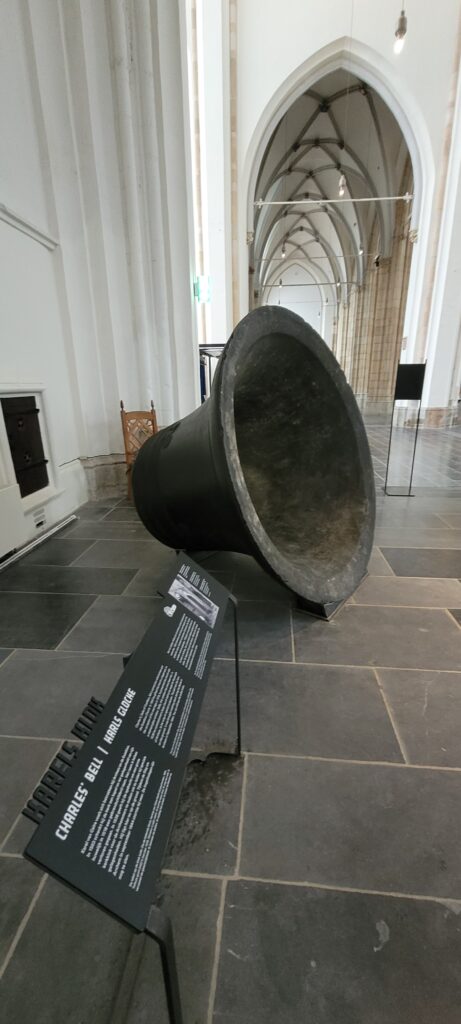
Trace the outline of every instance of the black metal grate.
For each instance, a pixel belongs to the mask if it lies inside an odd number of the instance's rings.
[[[48,485],[49,481],[39,422],[39,413],[34,396],[25,396],[10,398],[2,398],[1,403],[16,477],[22,498],[42,489]]]

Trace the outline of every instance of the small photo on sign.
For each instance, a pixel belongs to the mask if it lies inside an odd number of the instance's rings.
[[[210,628],[214,627],[219,610],[218,606],[207,597],[199,591],[183,577],[178,575],[170,586],[168,593],[192,613],[204,621]]]

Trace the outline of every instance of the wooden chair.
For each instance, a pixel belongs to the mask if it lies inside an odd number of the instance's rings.
[[[154,405],[151,400],[151,411],[125,411],[123,401],[120,401],[121,417],[127,467],[128,491],[128,499],[132,501],[132,486],[131,477],[133,464],[140,448],[148,438],[158,432],[157,420]]]

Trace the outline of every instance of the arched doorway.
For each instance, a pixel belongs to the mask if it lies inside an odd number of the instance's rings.
[[[363,410],[376,415],[389,413],[397,365],[405,342],[405,311],[412,253],[411,234],[411,201],[394,200],[391,196],[413,196],[413,171],[409,150],[398,122],[380,95],[361,78],[339,67],[302,92],[279,120],[261,159],[255,186],[254,238],[250,256],[250,306],[278,302],[299,313],[318,330],[337,356]]]
[[[402,359],[409,361],[421,357],[420,321],[422,316],[421,299],[429,238],[430,213],[434,188],[434,166],[431,145],[425,120],[414,98],[402,89],[396,68],[373,49],[343,36],[312,56],[282,83],[260,116],[245,157],[241,180],[241,193],[247,198],[240,208],[239,280],[241,314],[253,304],[266,300],[255,283],[256,264],[255,238],[260,196],[258,189],[266,153],[289,112],[306,93],[319,90],[319,84],[333,84],[333,74],[338,73],[343,83],[355,84],[357,93],[365,100],[364,89],[379,107],[387,125],[392,124],[396,140],[400,130],[401,156],[407,149],[406,188],[403,163],[400,159],[402,192],[412,189],[413,201],[402,213],[408,243],[413,249],[407,256],[407,265],[411,263],[402,338],[406,336],[406,346]],[[352,326],[356,313],[346,300],[346,311],[341,313],[344,303],[345,264],[339,250],[331,253],[330,266],[336,267],[341,300],[334,303],[331,285],[324,283],[324,314],[319,319],[324,322],[324,337],[330,329],[332,349],[335,333],[348,338],[350,363]],[[368,240],[373,257],[387,251],[389,261],[389,242],[400,229],[391,229],[392,219],[376,212],[377,232]],[[373,195],[371,182],[359,189],[360,178],[366,182],[367,161],[366,156],[361,168],[354,167],[350,184],[356,198],[368,198]],[[338,191],[338,164],[350,159],[347,149],[348,139],[344,137],[344,150],[336,150],[336,158],[329,161],[335,166],[329,170]],[[355,252],[357,287],[362,289],[365,266],[359,259],[360,236],[356,234],[351,255]],[[336,218],[330,229],[333,238],[349,230]],[[346,124],[333,135],[330,122],[330,139],[346,135]],[[319,240],[326,256],[330,239],[326,236]],[[384,181],[375,183],[375,194],[383,195]],[[269,272],[269,284],[277,280],[274,263]],[[314,244],[309,243],[310,256],[316,256]],[[380,269],[389,270],[389,265],[380,261]],[[347,319],[347,325],[340,328],[339,319]],[[355,389],[359,395],[361,384],[357,379]],[[324,98],[318,91],[318,107]],[[341,360],[344,364],[348,357],[345,351]],[[354,142],[348,127],[349,142]],[[391,164],[390,169],[394,176],[396,168]],[[356,375],[360,375],[356,360]],[[336,314],[331,313],[336,304]]]

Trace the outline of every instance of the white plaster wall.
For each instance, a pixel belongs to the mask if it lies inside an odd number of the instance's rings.
[[[59,465],[69,462],[80,454],[75,418],[73,414],[72,384],[62,338],[63,332],[53,264],[57,256],[12,227],[0,222],[0,272],[2,284],[2,301],[0,305],[0,333],[3,340],[2,347],[0,385],[7,383],[37,382],[45,385],[49,402],[49,422],[47,426],[54,439],[54,445]]]
[[[205,308],[207,344],[217,344],[227,341],[232,329],[231,247],[230,174],[229,46],[228,7],[227,0],[197,0],[197,44],[202,192],[201,196],[202,230],[204,257],[204,273],[211,278],[211,298]]]
[[[0,211],[0,252],[4,292],[0,384],[40,383],[44,388],[49,445],[53,464],[53,488],[36,495],[35,504],[47,501],[49,526],[86,499],[87,489],[79,458],[108,458],[117,461],[123,449],[119,410],[120,397],[128,408],[146,408],[153,397],[161,426],[189,413],[199,402],[199,375],[193,311],[190,177],[181,0],[165,4],[160,0],[4,0],[0,6],[0,135],[2,142],[0,201],[13,215]],[[0,485],[11,485],[12,464],[7,454]],[[31,505],[16,498],[19,519]],[[6,529],[0,506],[0,539]],[[26,535],[32,529],[26,514]]]
[[[399,12],[394,0],[354,0],[353,4],[344,0],[329,0],[322,4],[309,0],[285,0],[282,14],[279,0],[241,0],[238,9],[238,77],[239,85],[238,108],[239,166],[243,167],[252,136],[266,106],[284,81],[312,55],[338,38],[351,36],[387,60],[401,83],[402,93],[408,91],[423,111],[436,161],[442,143],[445,107],[451,71],[459,7],[458,0],[440,0],[436,9],[427,8],[427,16],[415,8],[409,13],[409,28],[404,50],[397,57],[393,52],[394,33]]]
[[[43,245],[34,235],[34,228],[55,239],[57,226],[50,197],[47,162],[22,4],[9,2],[1,5],[0,106],[0,137],[3,141],[0,177],[0,202],[12,215],[12,224],[0,219],[0,276],[2,283],[2,300],[0,304],[0,395],[11,394],[25,386],[30,394],[36,385],[44,388],[37,396],[48,465],[49,487],[35,496],[22,501],[16,484],[2,417],[0,427],[3,472],[0,481],[0,557],[38,533],[31,515],[35,506],[46,506],[47,526],[57,522],[87,498],[86,483],[79,460],[81,440],[72,365],[68,357],[68,326],[62,287],[61,247]],[[28,221],[33,225],[29,234]],[[20,218],[15,226],[15,215]]]
[[[37,124],[35,104],[29,76],[29,61],[24,38],[22,12],[22,4],[9,1],[1,3],[0,64],[1,87],[0,92],[1,159],[0,164],[0,202],[8,205],[46,230],[53,227],[48,222],[48,210],[45,194],[41,157],[39,128]]]

